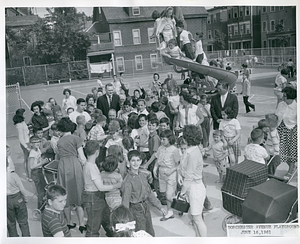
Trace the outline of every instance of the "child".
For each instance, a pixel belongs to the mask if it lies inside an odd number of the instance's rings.
[[[203,145],[204,147],[208,147],[209,145],[210,127],[210,117],[211,119],[210,110],[210,106],[207,102],[207,95],[202,95],[200,96],[200,100],[198,106],[198,107],[202,114],[204,118],[204,120],[201,124],[203,135]]]
[[[251,75],[247,72],[245,73],[243,73],[242,84],[242,90],[241,94],[243,95],[243,101],[245,105],[246,111],[246,113],[249,113],[250,111],[250,106],[255,112],[255,105],[254,105],[248,101],[250,94],[250,88],[251,84],[249,79],[249,75]]]
[[[258,121],[258,126],[257,128],[261,129],[264,133],[264,139],[261,144],[261,146],[265,146],[265,141],[267,140],[268,134],[270,131],[269,125],[266,119],[262,119]]]
[[[252,143],[249,144],[245,146],[244,153],[245,159],[251,160],[262,164],[266,164],[268,159],[269,159],[269,155],[264,147],[260,146],[261,142],[262,143],[264,135],[262,130],[260,129],[254,129],[251,133],[251,137]]]
[[[111,145],[107,150],[107,156],[113,155],[114,156],[117,158],[118,166],[118,172],[121,174],[122,178],[123,179],[124,179],[127,173],[126,164],[124,161],[125,161],[125,157],[127,157],[127,154],[124,153],[124,148],[122,147],[122,143],[121,145]]]
[[[57,123],[53,123],[55,124],[51,125],[52,136],[50,142],[50,143],[55,155],[55,158],[57,161],[58,157],[58,152],[57,143],[60,138],[60,132],[59,132],[57,127]]]
[[[171,130],[165,130],[160,134],[161,141],[161,145],[158,149],[156,153],[152,155],[150,159],[145,166],[146,167],[151,164],[154,159],[157,159],[153,171],[154,177],[159,179],[159,184],[160,194],[166,196],[167,202],[167,210],[168,210],[167,214],[159,220],[164,221],[175,217],[171,208],[171,204],[176,191],[177,183],[177,176],[176,171],[180,161],[180,157],[179,150],[174,146],[176,139],[174,135]],[[157,171],[159,168],[159,173],[157,178]]]
[[[134,231],[136,227],[136,222],[133,215],[129,209],[123,206],[120,206],[111,213],[110,219],[113,231],[114,231],[113,237],[152,237],[152,236],[143,230],[138,231],[136,232]]]
[[[96,120],[97,122],[98,123],[94,126],[92,128],[89,132],[87,138],[87,140],[95,140],[99,142],[102,142],[107,136],[105,133],[103,128],[106,124],[106,120],[107,120],[106,116],[102,115],[98,115]]]
[[[126,137],[130,136],[128,137],[130,137],[132,132],[132,128],[130,126],[126,126],[122,128],[122,132],[123,138]]]
[[[6,178],[7,210],[7,228],[9,237],[19,237],[16,226],[17,221],[23,237],[26,236],[30,236],[28,221],[28,216],[26,204],[27,200],[27,194],[19,176],[14,172],[9,169],[8,157],[6,157]]]
[[[277,130],[278,120],[278,116],[275,114],[268,114],[266,115],[265,116],[266,120],[269,125],[269,131],[264,145],[267,151],[270,156],[270,163],[268,167],[269,172],[267,173],[274,175],[277,167],[281,162],[279,154],[279,144],[280,140],[279,135]]]
[[[115,120],[112,120],[109,124],[108,128],[111,138],[106,142],[105,147],[107,149],[112,145],[122,145],[122,139],[119,134],[120,128],[119,122]]]
[[[73,134],[79,136],[85,143],[87,135],[86,134],[85,129],[85,125],[86,121],[85,120],[85,116],[83,115],[78,115],[76,118],[77,127]]]
[[[143,114],[148,115],[149,113],[146,109],[146,101],[143,99],[139,99],[137,103],[137,111],[138,115],[141,114]]]
[[[139,172],[139,169],[142,162],[141,154],[137,150],[133,150],[128,153],[128,157],[130,168],[128,173],[124,180],[121,188],[122,196],[122,205],[130,209],[133,214],[135,218],[136,224],[135,231],[144,230],[150,234],[150,235],[155,236],[155,234],[152,223],[151,214],[148,204],[148,200],[150,202],[165,215],[166,213],[165,209],[162,206],[159,201],[151,190],[150,186],[147,180],[147,176],[143,172]]]
[[[118,119],[119,119],[123,120],[127,125],[128,119],[128,115],[132,112],[137,110],[134,110],[131,106],[131,102],[129,100],[125,100],[123,104],[122,110],[118,111],[118,116],[117,114]]]
[[[195,59],[195,55],[193,49],[190,39],[191,39],[191,33],[185,30],[184,29],[184,25],[180,20],[177,24],[177,31],[180,38],[180,44],[181,50],[185,52],[185,56],[193,60]]]
[[[43,203],[43,198],[45,194],[45,188],[46,184],[42,171],[42,166],[49,161],[47,160],[49,159],[42,159],[41,155],[40,146],[41,142],[40,138],[34,136],[30,138],[31,149],[29,155],[29,166],[31,170],[31,177],[35,185],[38,197],[38,209],[40,209]]]
[[[213,153],[213,156],[215,163],[217,169],[219,174],[219,180],[215,182],[218,183],[223,183],[225,179],[226,175],[226,170],[229,166],[228,156],[229,156],[227,148],[227,143],[222,134],[222,130],[215,130],[213,133],[213,142],[211,146],[205,149],[206,152],[212,149]]]
[[[176,40],[175,39],[171,39],[168,43],[168,47],[162,50],[162,56],[166,56],[172,58],[180,58],[185,56],[180,49],[176,44]]]
[[[56,112],[56,117],[55,115],[56,121],[57,123],[62,117],[63,119],[63,114],[61,110],[57,111]]]
[[[167,117],[163,117],[165,118],[161,118],[159,122],[159,136],[162,132],[163,131],[169,129],[170,129],[170,119]]]
[[[160,111],[160,103],[158,102],[153,102],[151,105],[151,111],[155,114],[156,114],[158,120],[161,120],[159,119],[163,118],[168,116],[162,111]]]
[[[87,141],[85,148],[85,152],[87,156],[87,161],[83,168],[84,183],[83,204],[86,210],[87,214],[87,226],[86,237],[98,237],[101,224],[104,228],[107,236],[112,236],[112,232],[110,227],[109,218],[109,209],[107,204],[105,200],[105,195],[104,191],[110,191],[121,187],[121,183],[119,182],[113,185],[104,185],[100,172],[95,162],[95,161],[99,154],[99,143],[96,141]]]
[[[118,161],[119,161],[117,157],[113,155],[108,155],[102,165],[102,168],[105,170],[101,172],[101,176],[103,180],[103,184],[106,185],[113,185],[118,183],[122,183],[123,179],[121,174],[117,172],[118,166]],[[122,204],[122,200],[121,193],[119,189],[114,189],[114,190],[106,192],[105,195],[105,199],[111,211],[112,211],[118,207]]]
[[[238,161],[238,157],[241,156],[240,136],[241,130],[240,124],[238,120],[234,118],[234,111],[229,107],[222,111],[221,113],[223,118],[220,123],[219,128],[223,133],[223,135],[228,145],[230,164],[230,166],[234,166]]]
[[[40,127],[33,127],[33,132],[34,136],[40,139],[40,147],[42,158],[47,158],[51,161],[55,158],[55,154],[51,146],[51,141],[47,141],[47,139],[43,137],[43,129]]]
[[[85,111],[90,114],[92,114],[93,113],[95,109],[95,105],[91,104],[87,104],[87,109]]]
[[[72,237],[66,221],[63,210],[66,204],[67,194],[66,189],[59,185],[51,185],[47,190],[47,204],[43,212],[42,217],[41,223],[42,221],[42,231],[44,237]]]
[[[149,136],[149,131],[147,126],[148,122],[147,115],[143,114],[140,114],[138,117],[139,128],[138,129],[139,141],[137,144],[138,147],[140,152],[145,153],[148,159],[150,158],[148,142]]]
[[[73,111],[74,113],[74,108],[73,107],[69,107],[67,110],[67,115],[69,116]]]
[[[136,232],[134,231],[136,227],[136,222],[132,213],[129,209],[123,206],[120,206],[111,213],[110,219],[113,231],[114,231],[113,237],[152,237],[152,236],[143,230],[138,231]]]

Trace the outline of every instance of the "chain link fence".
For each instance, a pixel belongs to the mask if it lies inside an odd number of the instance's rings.
[[[6,85],[12,85],[18,83],[22,86],[25,86],[37,84],[42,84],[42,83],[46,84],[76,80],[88,79],[88,70],[86,60],[82,61],[77,61],[65,63],[52,64],[42,65],[26,66],[11,68],[6,68]]]
[[[14,116],[17,109],[22,108],[22,100],[21,96],[19,83],[15,83],[17,84],[6,86],[6,136],[8,137],[12,137],[17,135],[17,130],[13,122],[13,116]]]

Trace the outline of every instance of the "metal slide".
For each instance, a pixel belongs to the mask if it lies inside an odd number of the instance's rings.
[[[220,81],[224,81],[230,84],[235,83],[238,78],[237,74],[236,73],[219,68],[210,66],[202,65],[190,59],[186,58],[179,58],[181,59],[166,57],[168,56],[163,56],[163,58],[167,64],[170,64],[174,66],[174,70],[179,73],[182,72],[189,70],[199,73],[200,73],[206,76],[210,76],[215,78]],[[179,70],[177,66],[187,69],[185,70]]]

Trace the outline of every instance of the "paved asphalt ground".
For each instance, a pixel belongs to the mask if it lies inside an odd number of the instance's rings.
[[[239,113],[238,118],[242,127],[242,149],[244,148],[253,125],[263,118],[265,114],[274,112],[276,105],[276,99],[273,93],[274,80],[278,72],[274,69],[257,68],[253,70],[251,77],[252,84],[250,101],[256,105],[256,111],[246,114],[241,94],[238,96],[239,104]],[[204,176],[207,187],[207,194],[214,207],[212,211],[204,214],[205,222],[208,228],[208,237],[225,237],[227,233],[222,230],[221,224],[223,220],[229,213],[222,208],[221,184],[214,183],[218,178],[217,171],[211,158],[204,160],[210,165],[204,169]],[[65,88],[71,88],[72,93],[76,98],[85,97],[96,84],[95,80],[91,81],[76,81],[71,83],[55,84],[49,86],[45,85],[39,85],[21,88],[22,99],[29,105],[36,100],[46,100],[50,97],[54,97],[60,104],[63,98],[62,91]],[[42,237],[40,221],[33,218],[32,213],[36,206],[37,200],[34,184],[25,180],[25,175],[22,162],[23,155],[20,147],[17,138],[8,138],[7,143],[12,147],[12,158],[16,166],[16,170],[29,194],[28,210],[31,235],[35,237]],[[184,214],[182,218],[175,212],[175,218],[164,222],[159,221],[161,217],[158,211],[151,207],[154,227],[157,237],[194,237],[195,233],[192,225],[190,225],[190,219],[188,214]],[[141,86],[146,86],[152,79],[151,75],[136,77],[125,77],[125,82],[129,84],[132,92],[136,87],[137,82],[140,82]],[[287,169],[287,165],[281,164],[278,169],[277,175],[283,176]],[[72,236],[79,237],[85,236],[79,232],[78,228],[71,230]],[[296,175],[290,184],[294,185],[298,185],[298,178]],[[237,91],[241,92],[241,83],[239,78],[237,85]],[[72,217],[76,223],[78,221],[74,211]],[[179,83],[180,79],[178,74],[173,74]],[[161,74],[161,80],[166,79],[166,74]],[[111,79],[107,79],[102,82],[107,83]],[[244,159],[240,156],[239,163]]]

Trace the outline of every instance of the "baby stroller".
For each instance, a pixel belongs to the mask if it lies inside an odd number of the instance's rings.
[[[46,164],[42,167],[42,171],[44,178],[46,182],[45,190],[47,191],[47,189],[51,186],[56,184],[57,182],[57,174],[59,161],[55,160],[52,160],[52,161]],[[38,209],[34,209],[32,213],[33,218],[35,219],[39,219],[41,215],[42,210],[43,210],[47,203],[46,196],[44,196],[44,200],[42,206]]]
[[[283,179],[272,175],[268,175],[268,168],[264,165],[248,160],[246,160],[241,163],[227,169],[225,182],[221,190],[222,192],[223,208],[232,214],[226,216],[222,223],[222,227],[225,232],[227,229],[227,224],[277,223],[289,223],[297,221],[297,205],[298,199],[297,192],[297,188],[287,184],[291,180],[287,181]]]

